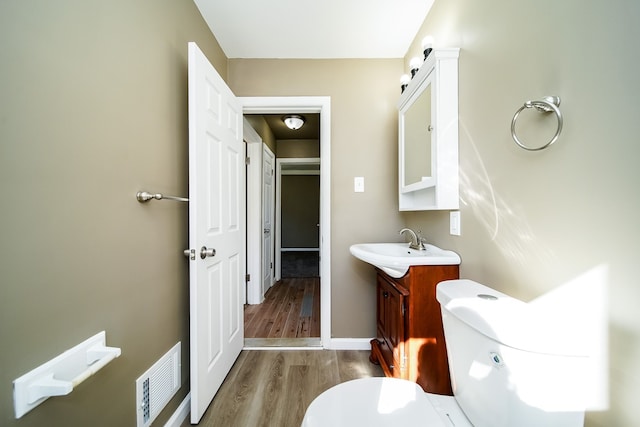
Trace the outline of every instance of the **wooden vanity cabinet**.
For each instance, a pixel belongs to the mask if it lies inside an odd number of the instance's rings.
[[[452,391],[449,372],[440,307],[435,295],[436,285],[441,281],[459,278],[459,265],[446,265],[444,266],[412,266],[404,277],[396,279],[377,269],[377,337],[371,341],[371,361],[381,366],[386,376],[405,379],[417,382],[426,392],[447,395],[452,395]]]

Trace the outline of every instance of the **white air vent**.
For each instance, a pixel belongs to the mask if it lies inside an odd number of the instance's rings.
[[[181,381],[181,343],[179,342],[147,371],[136,380],[136,393],[137,427],[144,427],[149,426],[180,387]]]

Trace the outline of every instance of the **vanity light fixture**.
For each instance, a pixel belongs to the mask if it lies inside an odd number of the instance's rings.
[[[410,61],[411,78],[413,78],[420,68],[422,64],[423,60],[419,57],[413,57]]]
[[[285,124],[289,129],[296,130],[300,128],[304,125],[305,121],[304,117],[300,115],[287,115],[282,118],[282,119]]]
[[[411,81],[411,77],[407,74],[403,74],[400,79],[401,87],[401,92],[402,94],[410,82]]]
[[[425,36],[422,41],[422,46],[424,55],[424,59],[425,61],[433,49],[434,39],[432,36]]]

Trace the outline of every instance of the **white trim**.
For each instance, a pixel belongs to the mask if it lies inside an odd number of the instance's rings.
[[[280,251],[283,252],[311,252],[318,251],[321,249],[317,248],[299,248],[301,247],[290,248],[286,247],[288,248],[280,248]]]
[[[275,171],[275,155],[267,145],[263,143],[262,168],[262,177],[261,215],[261,232],[265,224],[267,214],[271,229],[270,232],[271,242],[269,246],[270,254],[270,270],[268,278],[265,282],[265,268],[266,264],[265,260],[266,256],[264,252],[266,247],[265,242],[265,233],[262,234],[261,245],[262,254],[261,257],[261,265],[260,288],[261,299],[263,299],[267,291],[275,282],[274,268],[275,242],[273,235],[276,228],[274,223],[275,217],[275,211],[274,207],[275,199],[275,188],[276,184],[274,175]],[[265,177],[265,167],[268,166],[267,161],[271,161],[271,187],[267,196],[265,196],[266,192]],[[272,199],[270,212],[265,212],[265,197]]]
[[[265,351],[306,351],[308,350],[312,351],[321,350],[325,350],[325,348],[318,346],[306,346],[302,347],[286,346],[245,346],[242,350]]]
[[[301,113],[320,113],[320,156],[321,162],[320,169],[321,173],[320,182],[321,203],[320,222],[321,272],[321,339],[323,348],[328,348],[331,344],[331,99],[327,96],[321,97],[239,97],[244,113],[250,113],[259,114],[296,112]]]
[[[306,170],[283,170],[280,175],[292,175],[290,176],[299,175],[320,175],[320,171]]]
[[[371,343],[372,338],[332,338],[330,344],[329,349],[334,350],[371,350]]]
[[[246,261],[247,273],[252,280],[245,282],[245,302],[249,304],[258,304],[264,301],[260,291],[262,274],[261,269],[262,219],[261,206],[262,184],[262,167],[263,141],[245,117],[243,123],[243,134],[246,145],[246,154],[250,161],[246,169],[247,224]]]
[[[184,421],[190,415],[190,411],[191,391],[185,397],[176,410],[165,424],[164,427],[180,427]]]

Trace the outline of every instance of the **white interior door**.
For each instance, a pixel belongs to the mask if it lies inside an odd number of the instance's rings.
[[[262,249],[262,296],[273,285],[274,253],[274,238],[273,240],[274,230],[273,226],[274,220],[274,207],[275,191],[274,182],[275,156],[267,146],[263,144],[263,152],[262,209],[263,228]]]
[[[188,86],[189,108],[189,243],[191,251],[190,264],[190,340],[191,424],[198,423],[242,349],[244,338],[243,312],[245,267],[244,254],[245,228],[244,165],[244,145],[242,135],[242,106],[195,43],[189,43],[189,73]]]

